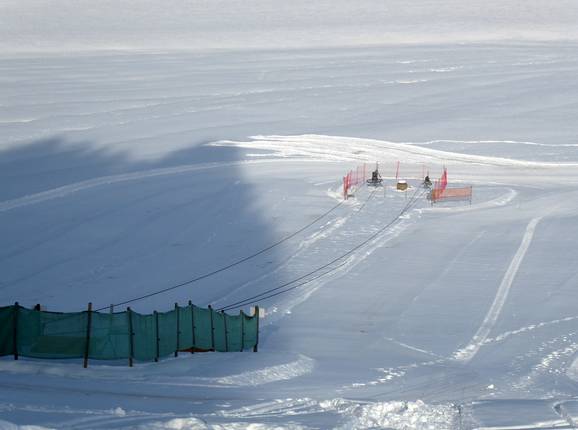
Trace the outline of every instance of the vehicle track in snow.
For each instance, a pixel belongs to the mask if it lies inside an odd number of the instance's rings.
[[[320,159],[309,159],[305,160],[285,159],[276,159],[251,160],[224,162],[218,162],[202,164],[194,164],[172,167],[147,170],[130,173],[100,177],[74,183],[25,196],[0,202],[0,213],[23,207],[37,204],[51,200],[66,197],[72,194],[84,191],[92,188],[125,182],[136,181],[157,177],[182,174],[217,168],[267,163],[314,162],[325,162],[328,160]]]
[[[475,334],[469,344],[454,353],[454,359],[461,361],[468,362],[475,356],[489,335],[499,317],[508,296],[511,287],[522,262],[529,248],[533,238],[536,227],[543,217],[541,216],[531,220],[527,226],[520,246],[512,259],[499,287],[492,304],[480,326]]]

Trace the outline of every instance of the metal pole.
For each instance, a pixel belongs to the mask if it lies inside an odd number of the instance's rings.
[[[130,307],[127,307],[127,312],[129,333],[129,367],[133,367],[134,345],[134,335],[132,321],[132,312]]]
[[[84,358],[83,367],[87,369],[90,347],[91,324],[92,314],[92,302],[88,303],[87,318],[87,324],[86,337],[84,354]]]
[[[180,346],[180,325],[179,310],[178,303],[175,303],[176,321],[176,348],[173,356],[177,357]]]

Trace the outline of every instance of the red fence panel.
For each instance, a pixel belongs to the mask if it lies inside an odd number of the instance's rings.
[[[430,198],[433,203],[440,201],[461,200],[469,200],[471,203],[472,195],[472,186],[468,186],[466,187],[444,188],[438,187],[434,187],[430,194]]]
[[[343,188],[344,198],[346,201],[349,195],[349,191],[353,188],[365,182],[366,170],[365,164],[361,166],[358,166],[354,169],[349,171],[345,177],[344,175],[343,182]]]

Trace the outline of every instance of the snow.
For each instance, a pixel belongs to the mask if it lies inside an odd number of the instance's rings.
[[[578,421],[578,315],[576,311],[578,180],[576,3],[568,0],[551,3],[532,1],[300,2],[255,1],[171,2],[4,1],[0,6],[0,233],[0,301],[4,304],[42,305],[54,311],[82,311],[90,300],[99,309],[176,285],[229,264],[286,238],[341,202],[342,176],[364,162],[370,171],[378,161],[385,187],[354,189],[354,196],[300,233],[252,259],[207,279],[129,304],[139,313],[170,309],[175,302],[222,307],[285,285],[298,287],[257,302],[266,309],[258,352],[185,354],[156,363],[91,362],[85,370],[79,360],[0,359],[0,428],[12,429],[438,429],[532,429],[575,428]],[[473,185],[473,201],[430,204],[420,186],[425,171],[435,178],[447,167],[450,185]],[[398,161],[400,176],[411,187],[406,193],[394,189]]]
[[[344,0],[320,0],[313,2],[304,0],[282,1],[254,0],[249,4],[240,0],[193,1],[167,0],[161,3],[154,0],[103,0],[96,4],[89,0],[4,0],[0,6],[0,47],[4,51],[76,51],[86,49],[232,49],[325,47],[330,46],[361,46],[406,43],[421,44],[513,40],[543,41],[548,40],[577,40],[578,34],[575,24],[578,18],[578,10],[573,0],[560,0],[548,3],[538,0],[446,0],[442,2],[389,0],[382,1],[360,0],[354,3]],[[453,64],[441,64],[432,69],[437,73],[448,73],[456,70]]]

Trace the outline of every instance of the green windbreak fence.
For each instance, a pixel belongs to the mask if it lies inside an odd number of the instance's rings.
[[[185,307],[175,306],[174,310],[145,315],[129,310],[118,313],[101,313],[90,311],[74,313],[60,313],[26,309],[18,305],[0,308],[0,355],[9,355],[39,358],[85,358],[99,360],[128,359],[131,365],[133,360],[151,361],[177,354],[181,351],[215,351],[226,352],[250,350],[257,351],[259,324],[258,309],[254,317],[241,312],[238,316],[190,305]]]

